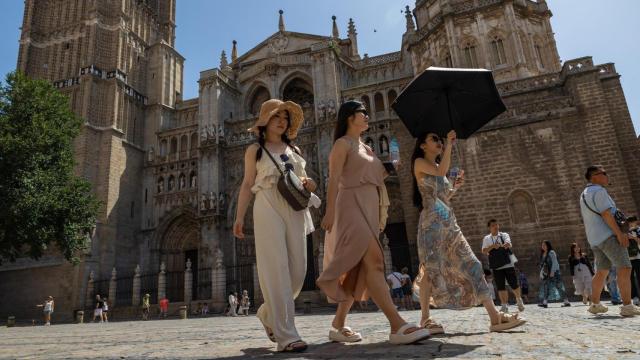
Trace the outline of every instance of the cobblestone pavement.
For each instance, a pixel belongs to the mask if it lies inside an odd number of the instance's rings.
[[[619,306],[610,306],[609,313],[604,316],[595,317],[586,312],[586,306],[574,303],[571,308],[560,308],[558,304],[551,304],[547,310],[530,304],[525,311],[528,324],[510,333],[488,333],[488,317],[481,307],[464,311],[434,310],[432,316],[445,325],[447,334],[426,340],[417,345],[397,346],[388,344],[388,323],[381,312],[351,313],[349,325],[363,334],[364,340],[359,344],[346,345],[328,342],[327,334],[332,314],[297,316],[296,321],[300,333],[310,345],[307,352],[295,355],[274,353],[275,347],[266,338],[259,322],[254,316],[233,318],[223,317],[194,318],[189,320],[133,321],[102,324],[70,324],[29,327],[0,328],[0,358],[5,359],[133,359],[144,358],[173,359],[177,358],[198,359],[216,358],[227,359],[257,358],[354,359],[398,358],[403,359],[441,357],[483,359],[487,358],[546,359],[568,358],[573,359],[640,359],[640,317],[622,319],[619,315]],[[419,321],[419,311],[402,311],[402,315],[409,321]]]

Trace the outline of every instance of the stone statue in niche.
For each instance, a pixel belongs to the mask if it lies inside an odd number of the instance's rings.
[[[215,126],[211,125],[207,125],[206,127],[207,131],[207,139],[211,139],[215,138],[216,134],[216,130]]]
[[[207,138],[207,131],[206,127],[203,127],[200,131],[200,135],[202,140],[206,140]]]
[[[181,175],[179,179],[179,189],[183,189],[186,188],[185,177],[184,175]]]
[[[216,196],[211,190],[209,193],[209,210],[216,211],[217,204],[216,201]]]
[[[204,211],[207,209],[208,201],[207,203],[207,198],[205,193],[202,193],[201,196],[201,203],[200,208],[203,212]]]
[[[197,185],[197,175],[193,174],[191,177],[191,182],[190,180],[191,184],[191,188],[195,188]]]
[[[168,190],[170,191],[174,189],[175,183],[175,181],[173,177],[172,176],[169,180],[168,186]]]
[[[223,212],[224,214],[226,203],[226,195],[222,192],[220,192],[218,198],[218,213],[222,214]]]
[[[154,152],[154,148],[152,147],[150,147],[148,153],[148,161],[151,162],[154,160],[154,156],[155,156]]]
[[[164,186],[164,181],[162,178],[158,180],[157,187],[157,193],[159,194],[163,192]]]
[[[223,254],[222,250],[218,247],[215,252],[215,264],[216,268],[222,268],[223,266]]]

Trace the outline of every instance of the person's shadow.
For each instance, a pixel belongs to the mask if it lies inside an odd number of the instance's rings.
[[[307,359],[334,359],[338,358],[359,359],[404,358],[423,358],[427,359],[436,358],[453,358],[472,351],[485,345],[468,345],[442,342],[435,339],[427,339],[413,345],[393,345],[386,342],[363,344],[358,343],[347,345],[340,343],[335,343],[329,342],[321,344],[310,344],[307,350],[301,353],[281,353],[273,351],[273,347],[246,348],[241,350],[244,354],[243,355],[219,358],[230,360],[253,358],[272,358],[275,356],[280,359],[298,358]]]

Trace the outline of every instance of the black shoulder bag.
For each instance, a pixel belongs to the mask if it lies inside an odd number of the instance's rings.
[[[503,247],[499,247],[501,248],[491,250],[488,255],[489,261],[489,267],[494,270],[509,264],[511,263],[510,253],[509,250]],[[504,245],[501,235],[497,235],[502,242]]]
[[[296,211],[300,211],[306,209],[308,206],[311,194],[304,186],[301,180],[294,172],[292,167],[286,166],[284,172],[281,168],[271,154],[265,147],[261,146],[264,151],[267,154],[281,174],[277,183],[277,189],[291,207]]]

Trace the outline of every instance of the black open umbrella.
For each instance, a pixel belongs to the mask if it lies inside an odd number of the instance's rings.
[[[429,67],[414,79],[402,92],[393,103],[392,107],[413,136],[417,137],[427,132],[431,132],[444,136],[451,130],[455,130],[458,138],[467,138],[498,115],[506,110],[496,87],[491,71],[482,69],[462,69]]]

